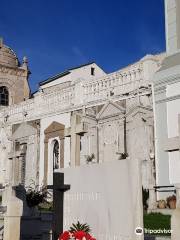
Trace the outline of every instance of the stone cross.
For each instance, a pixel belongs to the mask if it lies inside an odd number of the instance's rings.
[[[82,135],[86,132],[87,132],[85,124],[81,122],[81,117],[76,114],[74,114],[71,118],[71,127],[65,129],[65,137],[71,137],[71,163],[70,161],[71,166],[79,166],[80,164],[80,139],[81,135]]]
[[[63,231],[63,208],[64,192],[70,189],[70,185],[65,185],[64,182],[64,173],[56,172],[54,172],[53,175],[53,186],[48,186],[48,189],[53,189],[53,212],[54,210],[53,219],[53,240],[57,240],[59,236]]]

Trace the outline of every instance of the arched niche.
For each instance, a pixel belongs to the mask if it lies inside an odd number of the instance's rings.
[[[64,132],[65,126],[62,124],[57,122],[53,122],[45,129],[44,134],[45,135],[44,142],[44,182],[45,184],[49,184],[52,180],[50,180],[53,172],[55,169],[53,156],[54,144],[58,142],[59,146],[59,168],[63,168],[64,166]]]

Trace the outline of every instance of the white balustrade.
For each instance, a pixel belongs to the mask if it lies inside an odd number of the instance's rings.
[[[44,114],[63,110],[76,104],[75,85],[72,85],[60,90],[56,92],[46,93],[40,92],[33,98],[19,104],[10,106],[0,111],[0,118],[5,118],[6,115],[8,115],[8,119],[12,121],[19,121],[23,119],[23,117],[30,118],[34,118]],[[92,101],[99,100],[104,100],[109,96],[111,91],[112,96],[119,96],[124,94],[129,93],[137,89],[141,86],[147,84],[142,78],[143,74],[141,68],[136,66],[136,67],[129,69],[125,69],[121,71],[116,72],[94,80],[83,82],[83,90],[82,94],[83,100],[84,105]]]
[[[114,95],[119,95],[134,91],[136,89],[140,86],[143,81],[141,73],[142,71],[139,66],[135,68],[130,70],[124,70],[113,73],[106,76],[102,78],[97,79],[93,81],[89,81],[84,84],[84,93],[86,102],[101,99],[107,97],[108,93],[113,90]]]

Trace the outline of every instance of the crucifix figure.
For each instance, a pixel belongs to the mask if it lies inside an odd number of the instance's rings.
[[[81,116],[77,115],[78,114],[73,114],[71,117],[71,127],[65,129],[65,137],[71,137],[71,163],[70,161],[71,166],[79,166],[80,164],[80,139],[82,135],[86,132],[87,132],[87,130],[84,123],[82,122],[81,121]]]
[[[64,182],[64,173],[56,172],[54,172],[53,175],[53,186],[50,185],[49,184],[48,189],[53,189],[53,213],[54,211],[53,218],[53,240],[57,240],[59,236],[63,231],[63,208],[64,192],[70,189],[70,185],[65,185]]]

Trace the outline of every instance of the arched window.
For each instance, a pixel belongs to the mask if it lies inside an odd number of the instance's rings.
[[[0,105],[7,106],[9,105],[9,93],[7,87],[3,86],[1,87],[0,88]]]
[[[56,139],[54,142],[53,153],[53,169],[58,169],[59,167],[59,143]]]

